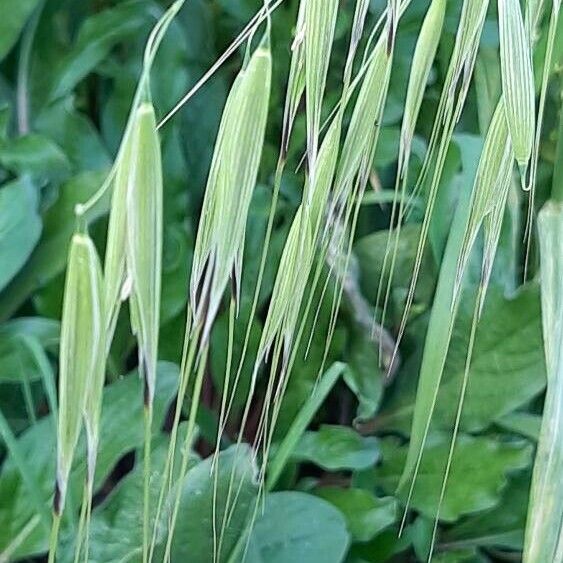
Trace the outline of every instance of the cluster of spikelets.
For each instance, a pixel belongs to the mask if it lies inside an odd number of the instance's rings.
[[[109,189],[113,191],[103,271],[82,217],[94,200],[77,209],[79,227],[71,242],[65,291],[60,354],[58,448],[53,530],[50,555],[53,561],[74,452],[83,424],[87,432],[88,466],[76,554],[88,556],[88,537],[105,365],[122,302],[128,299],[132,329],[138,340],[139,372],[144,382],[145,428],[143,539],[143,561],[152,561],[163,512],[168,516],[164,560],[169,562],[181,492],[174,484],[177,437],[183,403],[189,387],[191,403],[178,474],[187,470],[207,358],[210,332],[226,296],[230,292],[229,340],[218,432],[223,433],[240,380],[268,256],[275,211],[295,119],[304,98],[307,130],[307,175],[302,197],[283,250],[253,368],[251,383],[238,433],[241,441],[253,402],[259,370],[268,364],[266,390],[254,446],[262,455],[258,482],[267,489],[266,469],[273,432],[316,292],[332,291],[332,316],[326,345],[328,349],[342,295],[343,283],[362,197],[368,183],[393,66],[396,31],[411,0],[388,0],[387,7],[371,32],[361,60],[357,57],[370,1],[357,0],[339,101],[324,124],[322,120],[327,78],[339,5],[339,0],[301,0],[287,88],[281,144],[266,235],[241,357],[237,366],[232,366],[234,325],[239,309],[247,219],[262,155],[271,87],[270,15],[282,1],[267,2],[225,55],[247,41],[246,56],[225,103],[207,183],[194,252],[179,388],[168,451],[156,506],[149,507],[150,445],[158,347],[162,246],[162,170],[158,129],[150,93],[150,69],[162,38],[184,0],[177,0],[157,23],[147,43],[142,74],[122,143],[110,175],[96,198]],[[529,0],[523,14],[519,0],[498,0],[502,94],[491,120],[472,191],[469,212],[445,282],[440,281],[428,334],[436,339],[425,347],[409,450],[400,488],[410,485],[407,506],[413,492],[435,404],[468,261],[481,229],[484,234],[482,273],[471,337],[472,343],[487,291],[516,161],[523,186],[533,197],[549,65],[561,1],[553,0],[547,52],[539,103],[537,109],[531,58],[545,2]],[[543,301],[549,381],[545,420],[534,478],[525,559],[531,563],[554,560],[561,551],[561,503],[548,502],[556,476],[561,470],[561,413],[563,398],[562,320],[563,214],[561,203],[553,202],[540,214]],[[397,348],[409,317],[447,153],[470,86],[489,0],[465,0],[425,161],[412,193],[425,189],[427,203],[411,282],[397,341]],[[420,31],[407,90],[400,141],[392,224],[378,291],[385,319],[402,222],[409,211],[407,188],[411,147],[424,93],[441,35],[448,0],[432,0]],[[444,496],[471,360],[471,344],[440,502]],[[215,557],[220,560],[222,536],[228,521],[215,522]],[[325,267],[329,253],[344,257],[340,268]],[[236,484],[231,481],[226,505],[237,502]],[[190,94],[164,119],[163,124],[190,98]],[[264,24],[263,37],[252,40]]]

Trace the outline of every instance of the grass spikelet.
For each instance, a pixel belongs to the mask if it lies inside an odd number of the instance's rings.
[[[399,175],[404,178],[408,164],[408,157],[426,86],[439,43],[445,15],[446,0],[433,0],[424,19],[415,49],[412,61],[401,131],[401,139],[399,159]]]
[[[304,43],[305,29],[305,11],[306,1],[302,1],[299,7],[299,11],[298,16],[294,41],[292,47],[292,53],[285,104],[281,148],[282,159],[284,159],[289,147],[289,143],[294,122],[303,93],[305,89],[305,47]]]
[[[462,11],[455,42],[440,100],[437,114],[435,118],[428,151],[414,192],[427,183],[427,202],[411,280],[396,342],[395,351],[389,365],[393,368],[398,349],[405,331],[407,321],[413,301],[429,231],[430,223],[435,205],[438,187],[442,177],[447,153],[454,130],[462,112],[469,88],[474,67],[489,0],[465,0]]]
[[[236,78],[226,103],[217,138],[206,190],[194,253],[190,286],[190,312],[186,326],[185,343],[180,374],[180,384],[165,472],[157,507],[156,523],[162,509],[166,492],[170,490],[173,469],[174,450],[181,409],[197,353],[197,370],[191,404],[190,417],[181,464],[181,474],[185,472],[188,462],[189,444],[192,440],[205,368],[209,333],[229,281],[232,282],[234,299],[238,302],[247,216],[256,181],[263,147],[271,84],[271,57],[268,28],[265,37],[252,55],[248,57],[243,68]],[[165,557],[169,556],[178,512],[181,491],[178,491],[171,503],[172,508]],[[155,527],[150,558],[154,549]]]
[[[156,122],[154,109],[150,103],[144,101],[137,110],[132,131],[131,150],[132,155],[131,172],[128,179],[127,202],[127,239],[126,250],[127,274],[131,290],[131,324],[139,344],[139,358],[140,374],[145,380],[145,403],[151,406],[153,402],[155,388],[161,290],[162,255],[162,224],[163,188],[160,143],[156,129]]]
[[[474,183],[470,205],[470,213],[456,275],[456,286],[454,298],[458,296],[462,280],[470,254],[482,225],[486,233],[483,263],[483,280],[487,286],[489,279],[503,216],[506,200],[511,179],[512,167],[514,158],[508,130],[503,98],[501,97],[491,121],[479,163]]]
[[[412,142],[426,86],[438,46],[442,31],[446,7],[446,0],[433,0],[424,19],[414,52],[406,98],[400,138],[396,183],[390,225],[398,224],[394,233],[390,230],[380,278],[376,303],[380,302],[381,294],[390,258],[389,270],[391,275],[387,276],[381,323],[385,324],[388,306],[400,237],[403,212],[405,205],[407,182],[407,173],[409,165]],[[391,248],[391,240],[394,236],[393,248]],[[380,349],[380,358],[384,350]]]
[[[519,0],[498,0],[502,89],[504,98],[509,129],[515,156],[524,178],[533,147],[535,124],[535,94],[530,45],[524,26]]]
[[[305,72],[307,116],[307,136],[309,168],[311,174],[314,178],[314,173],[318,151],[322,104],[334,36],[339,0],[306,0],[305,7]]]
[[[206,340],[229,280],[233,282],[234,287],[240,287],[240,268],[242,257],[247,216],[256,181],[263,146],[271,83],[271,57],[267,35],[237,77],[227,101],[219,131],[207,187],[195,249],[190,289],[194,323],[203,326],[203,339]]]
[[[61,327],[58,424],[57,429],[57,459],[56,482],[53,511],[54,515],[53,535],[49,557],[54,560],[56,547],[58,523],[64,508],[70,472],[85,410],[85,403],[88,397],[87,391],[98,378],[104,362],[105,353],[104,322],[102,303],[102,284],[101,269],[96,249],[86,234],[75,234],[71,243],[66,281]]]
[[[387,89],[384,85],[388,83],[390,67],[390,60],[387,50],[387,37],[383,32],[374,48],[370,63],[367,69],[356,100],[350,123],[344,142],[337,172],[334,190],[334,205],[341,205],[347,196],[347,191],[359,171],[366,152],[369,148],[373,130],[378,124]]]

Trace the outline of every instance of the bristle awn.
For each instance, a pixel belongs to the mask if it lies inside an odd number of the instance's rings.
[[[540,26],[544,12],[546,0],[527,0],[525,3],[525,19],[526,31],[532,45],[536,43],[539,37],[540,31]],[[553,3],[555,4],[560,0],[557,0]]]
[[[174,463],[177,439],[183,403],[194,364],[198,347],[201,327],[192,327],[192,320],[191,309],[188,304],[186,324],[180,369],[180,381],[174,409],[174,417],[170,435],[168,451],[162,474],[162,480],[157,505],[154,514],[154,521],[148,560],[152,561],[157,542],[157,538],[162,512],[167,495],[171,492],[174,481]]]
[[[534,141],[535,119],[535,94],[530,42],[527,36],[521,11],[519,0],[498,0],[500,47],[502,90],[504,98],[508,124],[515,157],[519,166],[524,183]]]
[[[192,395],[185,439],[183,446],[180,475],[185,475],[187,470],[192,442],[196,426],[196,418],[200,401],[203,382],[207,360],[208,350],[208,344],[204,344],[198,358],[198,362]],[[178,487],[172,506],[172,510],[169,525],[164,557],[164,561],[170,561],[172,544],[181,498],[182,488]]]
[[[215,459],[218,455],[220,440],[228,420],[246,357],[252,328],[258,305],[259,298],[262,287],[262,282],[267,260],[281,183],[286,164],[287,154],[293,126],[305,87],[305,57],[304,53],[305,13],[305,0],[300,4],[295,37],[292,47],[292,52],[284,112],[282,134],[281,147],[275,173],[272,200],[270,207],[263,249],[250,313],[245,334],[244,342],[237,370],[233,382],[231,396],[227,404],[223,401],[219,418]]]
[[[497,223],[498,207],[503,214],[511,180],[514,155],[510,138],[503,97],[501,97],[494,113],[488,130],[475,178],[470,206],[470,214],[457,268],[455,289],[453,293],[458,294],[470,255],[481,227],[485,223],[487,232],[491,234],[487,237],[489,245],[485,244],[485,262],[490,263],[490,251],[496,252],[496,235],[486,221],[488,217],[494,216]],[[487,277],[491,276],[487,266]],[[493,248],[488,246],[492,243]]]
[[[193,328],[186,326],[186,336],[191,330],[198,333],[187,336],[189,343],[186,363],[181,370],[177,408],[167,460],[170,479],[173,473],[173,452],[180,412],[197,349],[199,349],[197,360],[200,367],[196,376],[196,385],[203,376],[204,360],[203,351],[207,349],[209,334],[229,280],[236,286],[240,286],[233,277],[242,255],[247,216],[256,181],[262,151],[269,100],[271,77],[271,59],[268,32],[260,45],[248,60],[236,79],[225,106],[217,140],[204,200],[204,204],[196,241],[190,286],[190,306],[194,316],[190,321]],[[169,552],[174,531],[176,509],[173,513],[167,541]],[[197,412],[197,402],[192,401],[191,417]],[[193,431],[187,433],[186,440],[191,440]],[[162,488],[167,489],[167,484],[163,483]]]
[[[454,300],[456,273],[469,215],[470,194],[466,190],[460,194],[460,199],[457,205],[441,266],[429,320],[419,378],[408,453],[397,490],[401,491],[409,484],[403,515],[399,530],[400,536],[404,529],[415,485],[415,477],[418,473],[435,406],[441,379],[451,338],[459,300]]]
[[[229,312],[228,339],[226,365],[224,376],[224,382],[222,392],[218,434],[216,439],[217,441],[211,471],[214,475],[213,480],[212,521],[213,533],[213,561],[216,562],[220,560],[220,546],[218,545],[217,524],[218,481],[219,472],[218,463],[222,433],[223,416],[226,410],[226,404],[230,386],[234,337],[235,311],[235,300],[232,296],[230,303]]]
[[[400,138],[396,183],[388,239],[377,293],[376,304],[380,303],[389,258],[391,254],[391,262],[384,297],[381,324],[385,324],[387,310],[393,280],[405,202],[407,177],[410,158],[412,141],[422,102],[425,89],[436,53],[441,35],[445,14],[446,0],[433,0],[423,22],[414,52],[406,98]],[[379,358],[382,358],[383,353],[380,340]],[[393,247],[391,251],[391,240],[394,235]],[[375,316],[373,323],[375,329]]]
[[[266,2],[267,8],[263,7],[251,20],[227,49],[212,66],[202,77],[176,104],[164,117],[158,124],[158,129],[164,127],[189,100],[198,92],[226,61],[231,56],[238,50],[241,45],[251,37],[262,23],[270,18],[272,13],[279,7],[284,0],[276,0],[270,5]]]
[[[447,153],[454,130],[462,112],[469,87],[488,5],[488,0],[465,0],[462,8],[462,12],[455,43],[432,132],[430,144],[417,185],[421,187],[429,174],[431,179],[428,189],[427,203],[415,259],[412,276],[398,333],[395,348],[390,365],[394,364],[398,349],[403,337],[414,296],[435,204],[438,188],[442,175]]]
[[[461,293],[461,285],[468,260],[480,229],[484,224],[485,242],[481,287],[476,304],[476,316],[480,315],[498,242],[508,191],[512,177],[513,156],[502,97],[491,121],[477,170],[465,221],[462,228],[457,213],[444,257],[427,336],[421,368],[408,454],[399,485],[400,490],[411,480],[404,515],[406,517],[412,496],[435,406]]]
[[[526,253],[524,267],[524,280],[527,279],[528,268],[533,230],[535,195],[540,144],[544,113],[547,96],[547,90],[552,62],[556,34],[561,3],[561,0],[553,0],[548,33],[547,43],[544,60],[544,65],[542,75],[542,80],[534,140],[531,159],[528,189],[530,194],[528,204],[528,210],[525,234]],[[531,40],[532,46],[536,35],[535,30],[541,17],[543,5],[543,1],[537,0],[528,2],[528,7],[538,3],[542,6],[536,7],[535,18],[533,13],[527,12],[527,22],[532,31]]]
[[[428,560],[430,562],[432,558],[437,537],[438,527],[441,509],[445,494],[448,480],[451,470],[456,441],[458,436],[469,377],[469,372],[471,365],[472,357],[480,312],[480,304],[484,299],[483,293],[484,287],[480,284],[475,305],[466,359],[463,378],[458,403],[452,436],[438,502],[430,546]]]
[[[60,521],[64,508],[70,472],[82,424],[89,383],[96,377],[96,372],[105,359],[104,321],[102,303],[101,271],[96,250],[92,242],[86,234],[76,234],[72,237],[66,278],[61,326],[58,424],[57,433],[57,457],[56,482],[53,506],[53,524],[50,547],[49,560],[54,562]]]
[[[271,80],[271,58],[268,34],[236,79],[224,111],[205,195],[203,211],[195,247],[190,288],[190,294],[195,324],[203,326],[202,339],[207,340],[224,292],[235,268],[236,261],[243,251],[244,237],[248,212],[255,185],[263,147]]]
[[[339,0],[306,0],[305,7],[305,74],[307,117],[307,136],[309,172],[314,179],[318,149],[322,106],[336,23]]]

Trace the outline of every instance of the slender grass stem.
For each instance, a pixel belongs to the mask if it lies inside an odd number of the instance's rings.
[[[189,456],[195,429],[196,419],[199,408],[201,394],[207,359],[208,347],[206,343],[199,357],[199,363],[195,380],[187,428],[182,455],[180,474],[182,476],[186,474],[189,460]],[[170,561],[173,538],[181,499],[182,487],[178,485],[169,525],[168,536],[166,544],[164,559],[165,562]]]
[[[61,518],[60,514],[53,513],[53,518],[49,546],[48,563],[55,563],[56,559],[56,555]]]
[[[150,498],[151,462],[152,420],[153,422],[153,407],[151,403],[144,406],[144,467],[143,496],[143,562],[147,563],[149,555],[149,534]]]
[[[464,374],[462,382],[452,437],[449,450],[436,513],[428,559],[430,563],[437,537],[440,513],[444,499],[448,480],[451,470],[454,452],[460,427],[462,414],[469,380],[469,375],[474,347],[480,312],[479,304],[482,300],[485,289],[483,285],[480,285],[475,303],[474,312],[467,352]]]
[[[76,538],[74,559],[74,563],[78,563],[80,559],[85,528],[87,508],[88,506],[88,487],[86,481],[84,484],[82,501]]]

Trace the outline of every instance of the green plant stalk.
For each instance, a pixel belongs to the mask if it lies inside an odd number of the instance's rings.
[[[143,482],[143,562],[147,563],[149,555],[149,539],[150,533],[149,529],[150,503],[150,485],[151,463],[151,453],[153,410],[153,406],[151,402],[144,405],[144,443]]]
[[[192,330],[189,328],[191,323],[191,309],[188,308],[185,337],[183,347],[179,387],[175,408],[174,419],[171,432],[168,450],[164,468],[160,492],[154,519],[153,532],[150,547],[148,561],[152,561],[156,544],[159,523],[166,495],[170,493],[173,482],[175,451],[182,408],[196,355],[201,327],[196,327]]]
[[[266,482],[266,490],[270,491],[273,490],[296,444],[305,431],[314,416],[346,368],[345,364],[339,363],[333,364],[321,379],[314,391],[309,397],[292,424],[277,450],[268,468],[268,476]]]
[[[195,429],[196,419],[198,412],[208,352],[208,344],[206,344],[200,353],[198,360],[199,363],[195,380],[186,434],[182,456],[180,475],[185,475],[187,470],[191,445]],[[178,485],[169,526],[164,558],[165,563],[170,561],[172,542],[181,499],[182,487]]]
[[[48,563],[55,563],[58,540],[59,528],[60,530],[61,515],[54,513],[49,544]]]

